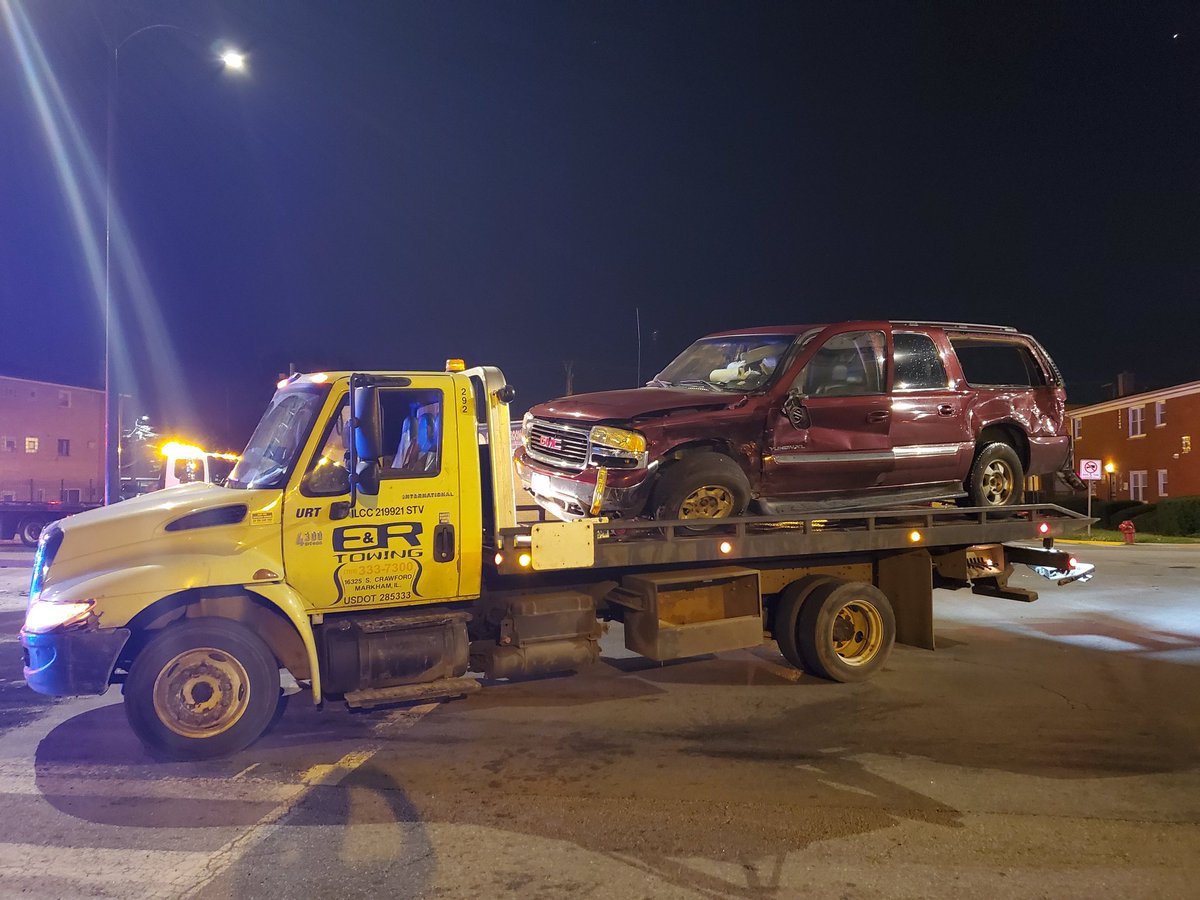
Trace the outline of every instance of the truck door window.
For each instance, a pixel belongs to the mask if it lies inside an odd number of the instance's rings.
[[[931,338],[926,335],[912,333],[896,332],[893,336],[895,370],[894,389],[899,391],[929,389],[947,389],[948,377],[942,360]]]
[[[885,382],[886,335],[880,331],[863,331],[837,334],[828,339],[804,367],[793,386],[802,393],[809,396],[850,396],[883,393]]]
[[[337,412],[332,418],[321,446],[311,460],[301,485],[302,493],[309,496],[326,496],[343,494],[349,491],[348,467],[349,463],[348,427],[349,413],[348,398],[343,400]]]
[[[443,393],[439,390],[383,389],[380,393],[381,427],[384,447],[391,454],[383,459],[382,478],[432,477],[440,472],[443,416]]]

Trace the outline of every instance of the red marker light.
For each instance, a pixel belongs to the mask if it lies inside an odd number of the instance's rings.
[[[1045,534],[1049,532],[1050,528],[1049,523],[1044,522],[1039,525],[1038,529],[1041,534]]]
[[[1069,557],[1068,564],[1069,568],[1073,569],[1077,567],[1078,563],[1077,559],[1073,557]]]

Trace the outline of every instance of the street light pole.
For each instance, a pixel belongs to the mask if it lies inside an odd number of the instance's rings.
[[[121,439],[120,386],[116,377],[113,343],[117,330],[112,297],[111,276],[111,235],[113,188],[116,173],[114,164],[117,129],[117,116],[120,50],[132,39],[146,32],[159,29],[175,31],[202,41],[201,35],[181,27],[165,23],[157,23],[142,27],[130,33],[113,47],[112,59],[108,77],[106,139],[105,254],[104,324],[105,459],[104,482],[104,504],[108,505],[120,500],[120,443]],[[228,46],[221,54],[220,59],[226,69],[241,71],[245,70],[245,55]]]

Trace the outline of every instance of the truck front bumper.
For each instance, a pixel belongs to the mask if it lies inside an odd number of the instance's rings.
[[[24,659],[24,679],[31,688],[39,693],[55,696],[97,695],[106,692],[118,656],[130,637],[131,631],[125,628],[98,629],[78,628],[39,634],[21,632],[20,637]]]

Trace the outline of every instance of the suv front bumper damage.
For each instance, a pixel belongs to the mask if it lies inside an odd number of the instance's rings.
[[[589,517],[596,488],[597,469],[589,468],[581,472],[568,475],[534,461],[522,450],[518,450],[516,457],[517,469],[523,486],[541,506],[560,518],[570,520]],[[653,466],[649,469],[628,470],[608,469],[599,515],[617,518],[626,518],[638,515],[646,504],[652,483]]]
[[[117,658],[132,633],[126,628],[78,628],[37,634],[21,631],[20,638],[24,659],[24,678],[29,687],[39,693],[54,696],[100,695],[106,692]]]

